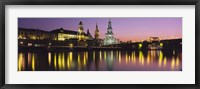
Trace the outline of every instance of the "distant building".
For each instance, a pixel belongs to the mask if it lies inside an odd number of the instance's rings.
[[[148,45],[148,49],[162,49],[163,45],[163,43],[160,43],[160,41],[159,37],[151,37],[149,39],[149,43],[151,44]]]
[[[112,33],[112,28],[110,19],[109,19],[107,31],[107,33],[105,33],[105,37],[103,41],[103,45],[117,44],[119,43],[119,40],[115,38],[113,32]]]
[[[34,29],[24,28],[18,28],[18,39],[22,39],[35,40],[47,40],[49,39],[54,40],[58,40],[54,37],[57,37],[53,34],[49,33],[49,32],[38,29]]]
[[[160,42],[160,41],[159,37],[149,37],[149,42]]]

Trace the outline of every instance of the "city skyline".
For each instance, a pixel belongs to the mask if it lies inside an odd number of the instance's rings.
[[[146,40],[150,37],[158,37],[162,39],[164,38],[168,39],[174,37],[178,38],[182,38],[182,18],[110,18],[112,23],[112,27],[115,37],[121,41],[131,41],[129,40],[135,41]],[[78,30],[78,24],[81,20],[83,22],[84,32],[86,33],[88,28],[93,37],[94,37],[94,32],[96,28],[96,24],[98,24],[99,31],[100,35],[100,38],[103,39],[107,30],[109,18],[19,18],[18,21],[18,27],[27,28],[31,28],[36,29],[38,28],[42,30],[49,31],[54,30],[59,28],[63,28],[67,30],[71,30],[76,31]]]

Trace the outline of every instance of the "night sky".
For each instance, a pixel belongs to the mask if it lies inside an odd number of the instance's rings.
[[[174,38],[174,37],[178,38],[182,38],[182,18],[110,18],[112,23],[113,32],[116,38],[120,39],[120,41],[130,41],[130,40],[134,41],[147,40],[148,38],[153,36],[154,37],[156,36],[162,39],[164,38],[167,39]],[[83,22],[84,30],[86,33],[88,28],[93,37],[94,37],[94,32],[96,27],[96,23],[98,23],[98,25],[100,33],[100,38],[104,38],[107,29],[109,18],[18,18],[18,27],[27,28],[33,28],[35,29],[40,28],[38,29],[49,31],[57,29],[62,27],[63,28],[68,30],[72,30],[77,31],[78,29],[79,20]]]

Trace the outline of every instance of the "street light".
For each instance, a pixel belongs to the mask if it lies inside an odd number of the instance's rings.
[[[139,49],[141,49],[142,45],[143,44],[139,43]]]

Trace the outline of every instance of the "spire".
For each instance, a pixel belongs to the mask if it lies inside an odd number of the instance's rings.
[[[110,18],[108,24],[107,33],[105,34],[113,34],[112,29],[111,22]]]
[[[99,33],[97,21],[96,23],[96,31],[98,31]]]
[[[83,25],[82,20],[81,22],[80,20],[79,25]]]
[[[98,24],[96,22],[96,26],[95,35],[95,39],[99,39],[99,35]]]
[[[79,22],[79,26],[78,30],[79,34],[83,33],[84,32],[83,25],[82,21]]]
[[[109,17],[108,28],[108,29],[112,29],[111,22],[110,18]]]
[[[94,39],[93,38],[89,31],[89,29],[87,29],[87,34],[90,40]]]
[[[90,34],[89,29],[87,29],[87,34]]]

